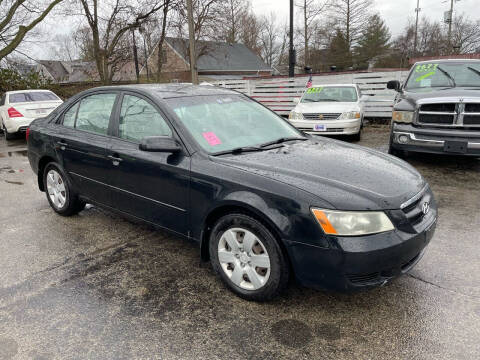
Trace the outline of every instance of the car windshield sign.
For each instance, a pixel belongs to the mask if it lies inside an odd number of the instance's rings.
[[[321,102],[356,102],[358,98],[356,90],[354,87],[338,86],[333,86],[325,87],[319,86],[315,86],[306,90],[301,100],[302,103]]]
[[[305,139],[304,135],[285,120],[256,102],[241,95],[215,95],[172,98],[166,100],[168,104],[174,111],[182,123],[199,145],[209,153],[216,154],[257,150],[267,150],[260,145],[291,139]]]
[[[480,64],[477,62],[445,62],[443,63],[423,63],[415,65],[415,66],[410,75],[406,85],[406,90],[414,91],[417,90],[421,91],[423,90],[427,91],[432,88],[472,87],[480,87]],[[474,76],[475,72],[478,76]]]

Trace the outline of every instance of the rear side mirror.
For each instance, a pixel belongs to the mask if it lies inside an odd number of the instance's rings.
[[[360,101],[363,102],[365,102],[369,100],[370,96],[371,95],[363,95],[360,97]]]
[[[295,98],[294,97],[293,102],[296,104],[300,103],[301,98]]]
[[[175,153],[181,151],[181,147],[179,143],[174,139],[170,137],[164,136],[154,136],[150,137],[145,137],[141,142],[139,146],[140,150],[150,152],[160,152]]]
[[[395,90],[395,91],[399,92],[401,88],[401,83],[397,80],[390,80],[392,81],[388,81],[387,85],[387,89]]]

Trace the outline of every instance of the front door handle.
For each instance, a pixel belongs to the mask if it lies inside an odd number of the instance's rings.
[[[113,165],[118,166],[121,161],[123,161],[123,159],[119,157],[111,155],[106,156],[111,160],[112,160]]]

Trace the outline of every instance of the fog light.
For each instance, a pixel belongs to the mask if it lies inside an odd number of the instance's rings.
[[[409,139],[410,138],[406,135],[400,135],[398,138],[399,143],[405,144],[408,143]]]

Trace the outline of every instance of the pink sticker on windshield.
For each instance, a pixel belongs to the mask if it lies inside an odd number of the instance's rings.
[[[205,132],[201,134],[203,135],[203,136],[209,144],[209,145],[213,146],[220,145],[221,143],[220,139],[218,138],[214,132]]]

